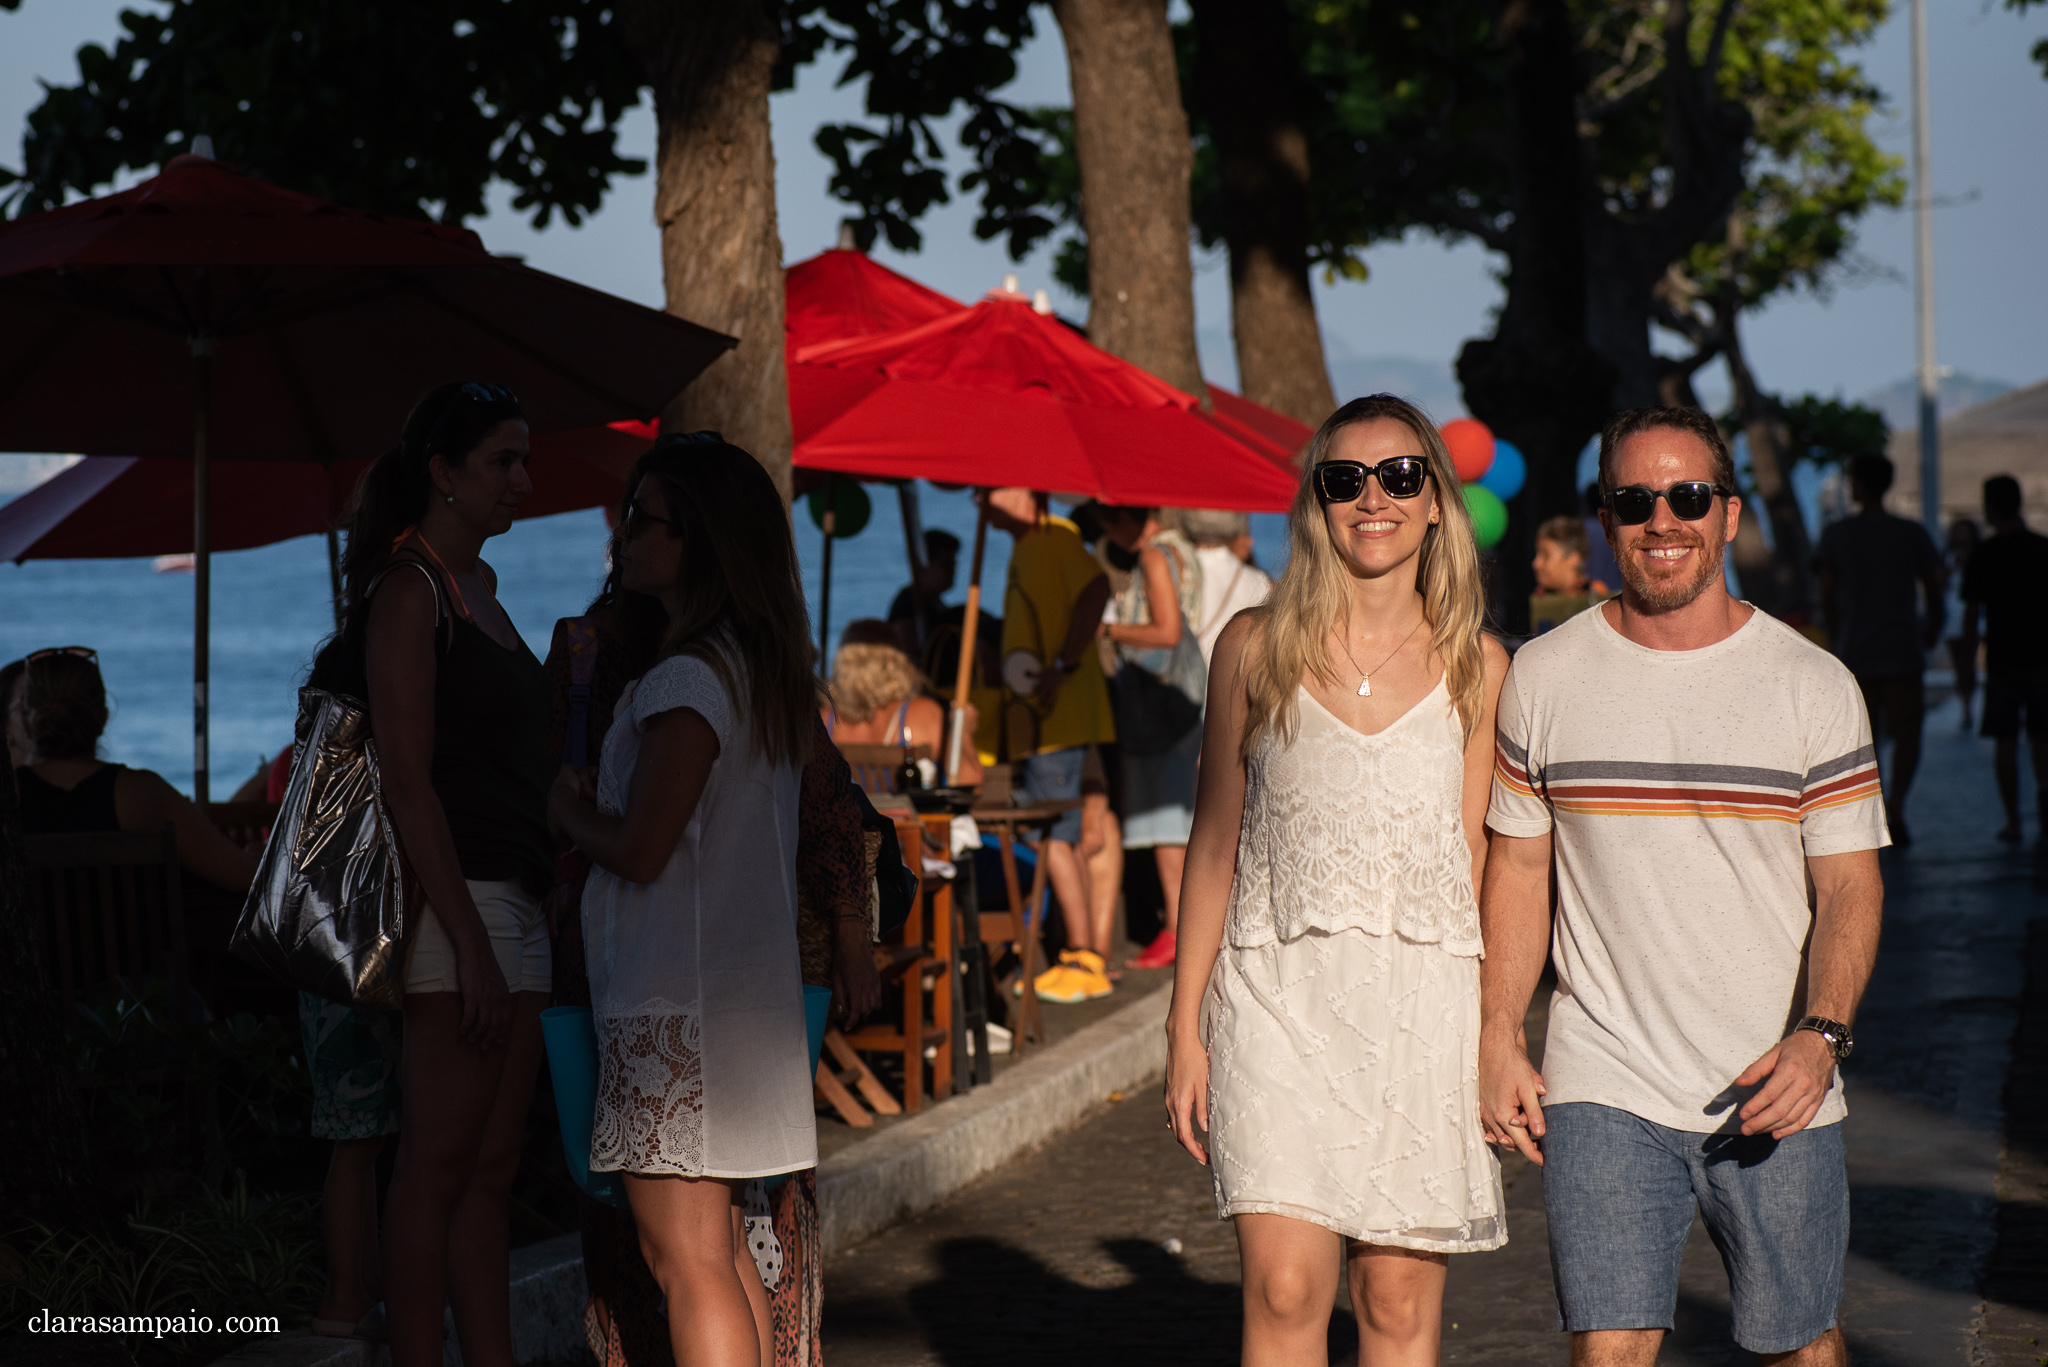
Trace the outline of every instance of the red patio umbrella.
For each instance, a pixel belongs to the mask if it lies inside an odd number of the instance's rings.
[[[839,247],[788,267],[785,273],[785,324],[788,351],[819,343],[896,331],[964,310],[967,306],[873,261],[868,255],[850,247]]]
[[[193,462],[186,460],[91,456],[0,507],[0,560],[107,558],[185,553],[193,551]],[[221,551],[258,547],[302,536],[332,533],[369,459],[356,457],[326,467],[303,461],[214,461],[210,550]],[[535,491],[521,506],[521,520],[612,503],[624,472],[649,442],[646,436],[599,426],[533,436]]]
[[[1000,290],[974,306],[901,331],[795,348],[789,386],[797,467],[991,486],[1022,485],[1100,499],[1113,504],[1279,510],[1291,503],[1299,479],[1276,456],[1278,444],[1202,413],[1198,399],[1093,346],[1051,315],[1039,313],[1019,294]],[[962,745],[987,525],[985,513],[977,524],[946,773],[956,774]]]
[[[675,318],[491,255],[467,229],[362,213],[265,184],[205,158],[184,156],[135,188],[0,225],[0,449],[188,459],[192,470],[195,571],[195,798],[207,800],[208,605],[212,461],[304,460],[327,466],[382,450],[423,388],[451,377],[477,376],[510,385],[539,431],[590,426],[657,411],[733,340]]]

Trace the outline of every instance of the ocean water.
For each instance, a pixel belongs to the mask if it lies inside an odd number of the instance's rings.
[[[114,712],[101,747],[109,760],[156,770],[189,793],[193,765],[191,727],[192,575],[154,572],[149,558],[0,563],[0,662],[49,645],[83,644],[97,650]],[[324,539],[308,536],[258,549],[217,554],[212,560],[211,738],[212,794],[218,801],[290,741],[297,697],[314,653],[333,627]],[[557,618],[581,613],[604,576],[606,528],[601,512],[590,510],[520,522],[483,552],[499,573],[502,601],[535,654],[544,656]],[[830,624],[834,641],[850,619],[880,616],[909,577],[900,517],[891,487],[869,486],[875,514],[861,535],[835,542]],[[919,494],[923,524],[951,531],[963,541],[961,580],[946,601],[963,602],[976,512],[967,495],[926,487]],[[814,631],[819,607],[823,539],[800,502],[795,517],[799,557]],[[1009,536],[991,531],[984,568],[984,600],[999,612],[1010,547]],[[1283,516],[1253,516],[1259,563],[1277,573],[1287,548]]]

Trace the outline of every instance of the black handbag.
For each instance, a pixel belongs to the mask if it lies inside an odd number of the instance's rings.
[[[1202,706],[1178,686],[1128,659],[1123,661],[1112,681],[1118,745],[1125,753],[1142,756],[1166,753],[1182,740],[1202,719]],[[1184,635],[1182,645],[1193,646],[1192,640]]]

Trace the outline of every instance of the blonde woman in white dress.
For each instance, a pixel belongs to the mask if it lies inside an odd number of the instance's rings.
[[[1482,601],[1475,540],[1452,463],[1433,424],[1409,403],[1381,394],[1345,404],[1318,431],[1290,518],[1291,560],[1267,604],[1238,614],[1220,636],[1213,657],[1198,798],[1183,884],[1176,983],[1170,1015],[1166,1102],[1175,1138],[1213,1170],[1220,1217],[1234,1219],[1242,1255],[1245,1364],[1322,1364],[1340,1264],[1357,1314],[1362,1367],[1437,1363],[1447,1254],[1498,1248],[1506,1238],[1498,1165],[1484,1140],[1476,1096],[1479,930],[1475,893],[1482,872],[1496,702],[1508,657],[1481,629]]]

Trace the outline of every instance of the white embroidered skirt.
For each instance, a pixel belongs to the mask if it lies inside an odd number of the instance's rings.
[[[1220,1217],[1267,1212],[1312,1222],[1363,1242],[1441,1252],[1487,1251],[1507,1242],[1498,1163],[1483,1138],[1476,1095],[1476,1054],[1479,1020],[1478,960],[1431,945],[1350,929],[1243,948],[1224,945],[1210,983],[1210,1154]]]

